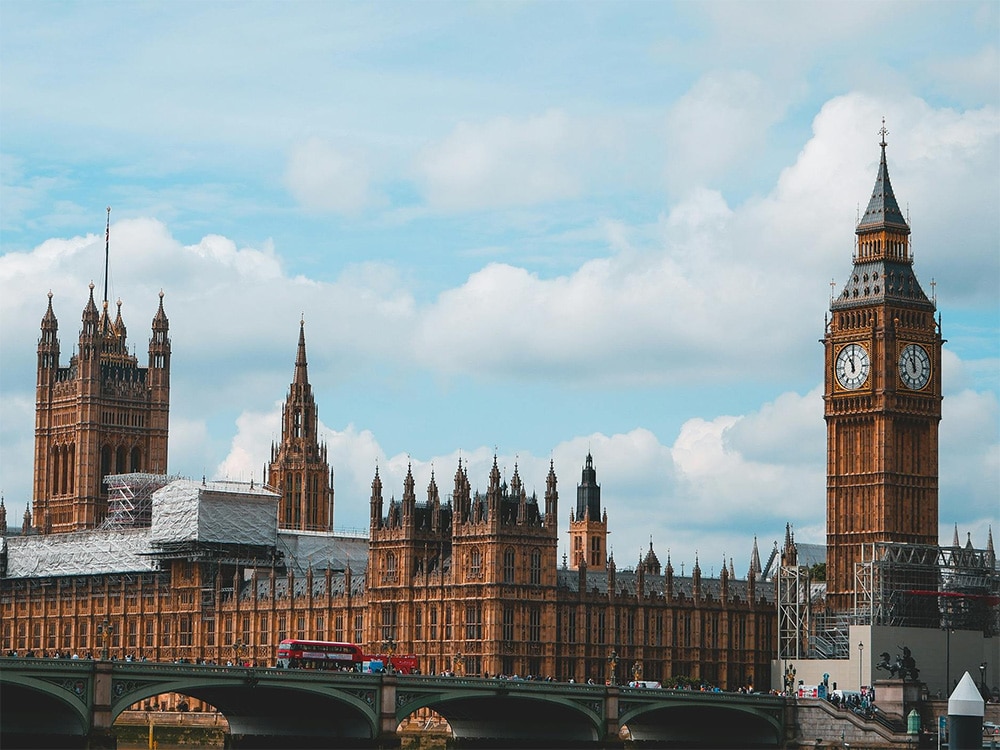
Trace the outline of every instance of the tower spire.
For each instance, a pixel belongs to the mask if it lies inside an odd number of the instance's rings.
[[[295,363],[295,369],[293,383],[300,385],[309,385],[308,377],[304,325],[304,315],[300,321],[300,332],[298,342],[297,353]]]
[[[308,379],[303,316],[301,319],[293,377],[282,411],[282,428],[281,441],[274,453],[268,472],[270,486],[282,493],[279,503],[279,528],[312,531],[329,531],[332,527],[334,502],[333,477],[328,464],[326,444],[319,440],[319,422],[318,411]]]
[[[885,137],[889,132],[885,127],[885,121],[883,117],[882,127],[878,132],[881,137],[879,144],[881,149],[880,163],[873,191],[868,205],[858,225],[858,231],[892,227],[909,233],[909,227],[899,207],[891,185],[887,166],[886,151],[887,144]]]

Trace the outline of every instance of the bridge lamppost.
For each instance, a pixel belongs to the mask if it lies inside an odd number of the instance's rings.
[[[616,668],[618,660],[618,655],[616,650],[612,649],[608,658],[608,671],[609,675],[607,684],[612,685],[616,684]]]
[[[788,664],[784,676],[784,686],[786,695],[790,695],[794,692],[796,671],[794,664]]]
[[[641,661],[637,660],[632,664],[632,671],[633,681],[637,683],[642,680],[643,668]]]
[[[983,661],[979,666],[979,668],[981,675],[981,680],[980,684],[981,690],[981,694],[986,701],[988,694],[986,686],[985,677],[987,666],[987,662]]]
[[[242,666],[241,656],[246,654],[250,648],[241,639],[232,644],[231,648],[238,666]]]
[[[464,662],[465,658],[460,650],[454,658],[453,670],[456,676],[464,676]]]
[[[392,662],[392,658],[396,650],[396,644],[393,638],[390,635],[383,643],[383,650],[387,656],[388,663],[385,670],[391,674],[394,670]]]
[[[858,645],[859,653],[859,692],[863,684],[863,663],[864,643],[860,641]]]
[[[106,617],[97,627],[97,632],[101,640],[101,659],[106,662],[109,658],[108,642],[109,637],[114,631],[114,627]]]

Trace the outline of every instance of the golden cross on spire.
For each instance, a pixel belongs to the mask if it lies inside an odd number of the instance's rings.
[[[885,119],[883,115],[882,120],[882,128],[877,132],[882,138],[880,145],[884,147],[886,144],[885,137],[889,132],[885,126]]]

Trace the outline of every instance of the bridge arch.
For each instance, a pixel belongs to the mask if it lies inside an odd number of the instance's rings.
[[[221,674],[215,679],[207,675],[134,684],[116,682],[113,690],[116,694],[112,704],[112,719],[116,718],[131,705],[150,697],[165,693],[181,694],[212,704],[229,722],[229,733],[233,738],[250,737],[294,740],[297,746],[308,746],[312,737],[317,745],[336,740],[372,740],[378,732],[374,691],[361,689],[353,692],[344,690],[342,685],[315,683],[276,684],[265,674],[247,673],[243,680],[234,681],[232,675]]]
[[[88,701],[90,686],[87,680],[67,678],[57,682],[34,678],[15,680],[0,679],[0,704],[3,708],[3,732],[6,741],[15,746],[22,737],[34,747],[61,747],[68,737],[77,736],[81,737],[87,734],[91,708]]]
[[[442,716],[450,725],[457,741],[469,740],[542,741],[552,742],[552,747],[575,747],[602,741],[604,732],[604,722],[598,711],[602,702],[587,699],[575,700],[559,695],[546,695],[539,692],[510,692],[501,685],[496,689],[471,695],[468,689],[412,693],[402,690],[397,695],[397,719],[401,721],[419,709],[430,708]]]
[[[689,746],[719,748],[779,748],[783,739],[783,726],[780,718],[747,705],[722,703],[712,705],[701,703],[665,703],[659,704],[645,704],[623,710],[619,722],[628,728],[633,741],[661,742],[684,747]]]

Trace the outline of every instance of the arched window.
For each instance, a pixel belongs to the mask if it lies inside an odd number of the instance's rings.
[[[530,557],[530,569],[529,571],[531,584],[541,584],[541,554],[539,549],[532,549]]]
[[[515,550],[509,547],[504,550],[503,559],[503,582],[508,584],[515,583]]]
[[[75,492],[75,444],[71,443],[68,448],[67,455],[67,478],[68,484],[67,491],[71,494]]]
[[[112,450],[110,446],[106,445],[102,448],[101,455],[101,473],[102,477],[112,474]]]
[[[130,471],[133,472],[137,472],[141,471],[141,453],[140,448],[136,447],[131,450]]]
[[[61,472],[62,464],[61,460],[62,458],[59,447],[53,446],[50,455],[51,481],[52,493],[56,495],[62,494],[63,490],[61,485],[62,481],[62,476]]]
[[[478,578],[481,576],[482,568],[482,556],[481,552],[478,548],[474,548],[471,550],[469,563],[470,575],[474,578]]]
[[[124,446],[119,446],[116,452],[116,473],[121,474],[126,473],[127,461],[127,452]]]
[[[386,553],[385,562],[385,574],[387,579],[395,579],[397,572],[396,554],[390,551]]]

